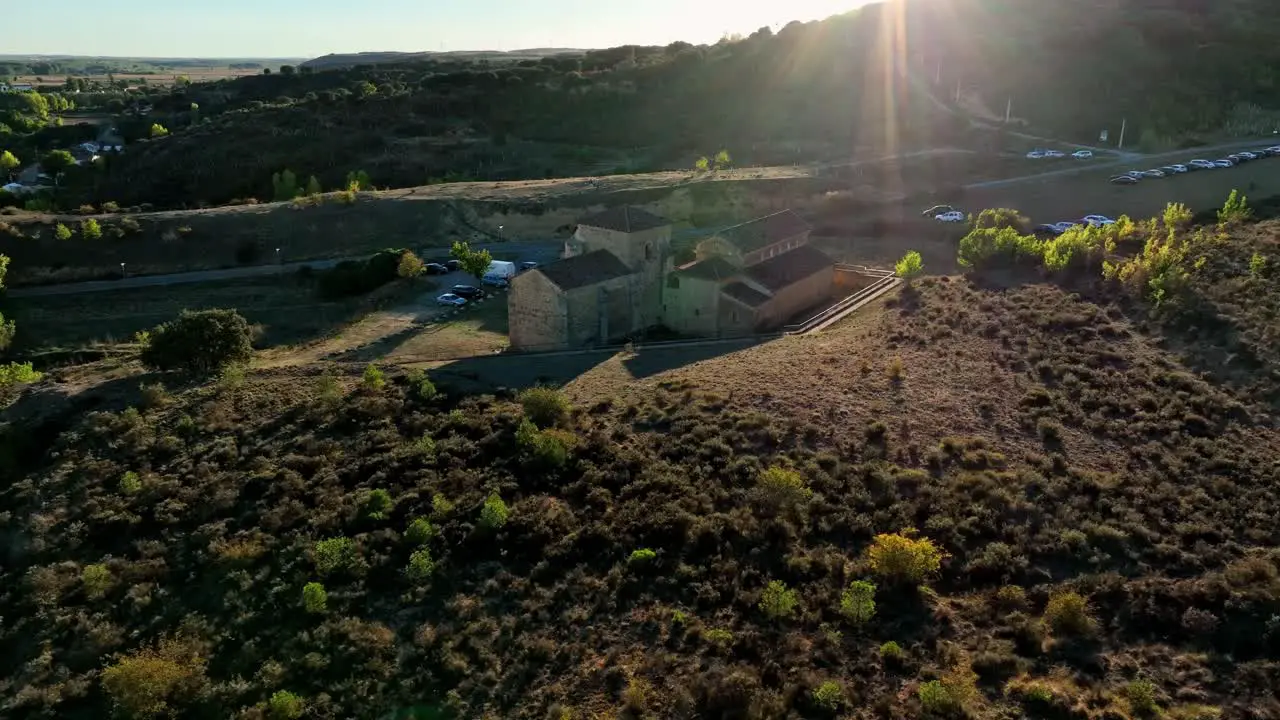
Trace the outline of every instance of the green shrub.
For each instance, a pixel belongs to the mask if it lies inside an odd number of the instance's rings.
[[[958,712],[961,708],[961,704],[953,695],[949,688],[942,681],[934,680],[919,685],[918,697],[925,712],[943,715]]]
[[[569,445],[574,439],[573,435],[565,431],[554,429],[540,430],[526,417],[517,428],[516,436],[517,444],[543,467],[561,468],[568,462]]]
[[[994,599],[995,604],[999,607],[1006,610],[1015,610],[1023,608],[1026,603],[1026,595],[1025,591],[1022,587],[1014,585],[1002,586],[996,593]]]
[[[429,401],[438,396],[438,390],[434,384],[429,378],[425,372],[421,370],[414,370],[407,377],[407,382],[417,397],[425,401]]]
[[[656,552],[651,549],[646,548],[642,548],[633,551],[630,555],[628,560],[629,564],[637,565],[640,564],[646,564],[652,562],[656,559]]]
[[[80,232],[82,237],[87,240],[96,240],[102,238],[102,230],[98,222],[93,219],[86,219],[80,223]]]
[[[302,698],[286,690],[281,690],[274,693],[268,701],[267,708],[269,717],[273,720],[295,720],[303,716],[304,704]]]
[[[452,513],[455,507],[454,503],[450,501],[444,496],[440,494],[436,494],[432,496],[432,516],[438,520],[448,516]]]
[[[1254,212],[1248,205],[1246,197],[1234,188],[1218,214],[1218,220],[1220,224],[1225,224],[1245,222],[1252,218]]]
[[[1136,680],[1127,684],[1124,694],[1134,712],[1143,715],[1155,715],[1159,709],[1156,700],[1156,687],[1152,682],[1145,680]]]
[[[401,257],[397,267],[397,274],[400,278],[409,279],[416,278],[422,274],[425,270],[425,262],[420,259],[417,255],[410,251],[405,251]]]
[[[570,405],[566,396],[559,390],[548,387],[534,387],[521,392],[519,397],[525,416],[540,428],[554,427],[567,419],[570,411]]]
[[[305,610],[309,613],[318,614],[327,611],[327,591],[321,583],[317,582],[310,582],[305,585],[303,589],[303,602]]]
[[[834,681],[825,681],[816,688],[812,694],[815,704],[828,711],[836,711],[844,701],[844,693],[843,689],[839,683]]]
[[[1267,258],[1260,254],[1254,253],[1250,259],[1249,268],[1250,275],[1256,279],[1260,279],[1265,271],[1267,264]]]
[[[412,443],[412,450],[417,454],[427,458],[433,457],[436,452],[436,444],[433,438],[425,432],[421,437]]]
[[[92,564],[84,567],[81,574],[82,585],[87,599],[96,600],[104,596],[113,583],[113,578],[108,568],[101,564]]]
[[[132,495],[141,491],[142,487],[142,483],[139,474],[133,471],[128,471],[123,474],[119,483],[119,490],[121,494],[128,495]]]
[[[59,222],[55,227],[54,231],[54,235],[57,240],[65,241],[71,239],[73,233],[67,226]]]
[[[871,566],[875,574],[888,580],[912,583],[920,583],[939,569],[944,555],[928,538],[913,538],[914,531],[909,529],[900,534],[881,534],[876,536],[868,553]]]
[[[705,632],[703,637],[712,645],[723,650],[731,646],[734,638],[732,633],[728,630],[720,628],[715,628]]]
[[[798,596],[796,591],[789,589],[785,583],[779,580],[774,580],[769,583],[763,592],[758,606],[767,616],[773,619],[788,618],[794,616],[798,603]]]
[[[1086,600],[1077,593],[1068,591],[1054,595],[1049,600],[1045,610],[1044,617],[1045,621],[1054,632],[1065,635],[1083,635],[1090,631],[1092,623]]]
[[[394,501],[388,491],[384,489],[372,489],[366,496],[363,505],[363,511],[366,518],[373,520],[384,520],[389,512],[394,508]]]
[[[340,569],[348,568],[354,564],[358,556],[355,544],[349,537],[336,537],[316,542],[314,549],[314,560],[317,571],[323,575],[328,574]]]
[[[140,354],[142,362],[149,367],[160,370],[182,370],[201,375],[211,374],[229,365],[248,362],[252,355],[249,326],[246,320],[234,310],[213,309],[197,311],[184,311],[176,320],[163,324],[150,332],[149,341]]]
[[[42,378],[43,374],[34,370],[31,363],[10,363],[0,366],[0,389],[4,389],[19,385],[34,383]],[[13,323],[4,323],[0,318],[0,349],[4,346],[8,338],[12,336]]]
[[[438,529],[428,520],[424,518],[415,518],[408,526],[405,532],[405,537],[406,541],[413,545],[421,546],[427,544],[438,535]]]
[[[406,574],[410,580],[417,581],[425,580],[431,576],[435,569],[435,564],[430,552],[427,548],[422,548],[411,553],[409,563],[406,569]]]
[[[365,261],[346,261],[320,273],[317,280],[317,290],[322,299],[335,300],[366,294],[396,279],[403,250],[388,249],[379,252]]]
[[[869,621],[874,617],[876,610],[876,604],[874,599],[876,587],[873,583],[862,581],[855,581],[841,594],[840,613],[850,621],[856,624],[863,624]]]
[[[901,662],[905,657],[905,652],[897,642],[893,641],[888,641],[880,646],[879,653],[883,660],[894,662]]]
[[[922,259],[920,253],[916,251],[910,251],[901,259],[895,265],[896,274],[904,280],[909,281],[921,275],[923,271]]]
[[[385,385],[385,378],[383,372],[370,362],[364,371],[362,378],[362,383],[364,387],[373,390],[381,390]]]
[[[773,466],[760,473],[757,482],[757,487],[760,494],[768,503],[777,506],[800,503],[809,500],[812,496],[812,490],[808,488],[801,474],[794,470],[778,466]]]
[[[480,521],[480,526],[491,530],[503,527],[508,520],[509,512],[507,505],[497,493],[492,493],[486,499],[481,510]]]
[[[186,701],[194,696],[203,682],[204,661],[192,648],[176,641],[163,641],[155,648],[145,648],[124,657],[104,670],[101,677],[103,688],[120,713],[133,718],[148,718],[176,714],[169,703]]]

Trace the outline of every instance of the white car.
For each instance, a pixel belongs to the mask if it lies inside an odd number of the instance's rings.
[[[1186,173],[1190,170],[1186,165],[1182,164],[1176,164],[1168,166],[1168,170],[1178,174]]]
[[[1093,158],[1093,153],[1089,150],[1078,150],[1072,154],[1072,157],[1078,159],[1089,159]]]
[[[467,305],[467,300],[457,295],[450,293],[446,293],[437,297],[436,301],[438,305],[454,307],[461,307]]]
[[[965,222],[965,216],[962,212],[956,211],[949,212],[943,213],[935,216],[935,221],[943,223],[960,223]]]
[[[1200,169],[1216,169],[1218,166],[1212,161],[1200,159],[1194,159],[1189,162],[1188,165]]]
[[[1093,227],[1098,227],[1106,225],[1114,225],[1115,221],[1104,216],[1100,215],[1088,215],[1081,219]]]
[[[1057,234],[1062,234],[1074,227],[1079,226],[1081,223],[1077,221],[1063,221],[1052,224],[1057,230]]]
[[[1220,159],[1214,162],[1214,166],[1218,168],[1234,168],[1236,163],[1232,160],[1228,159]]]
[[[1045,152],[1037,150],[1033,150],[1026,154],[1026,158],[1031,159],[1040,159],[1045,157]]]
[[[1065,153],[1055,150],[1044,150],[1043,156],[1047,158],[1060,158],[1065,157]]]

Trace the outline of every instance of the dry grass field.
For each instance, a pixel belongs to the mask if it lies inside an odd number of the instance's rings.
[[[135,85],[144,80],[146,84],[164,87],[174,84],[179,77],[185,77],[194,83],[214,81],[261,74],[262,69],[242,69],[226,67],[200,67],[194,68],[152,73],[132,73],[124,72],[107,75],[29,75],[19,76],[16,83],[36,86],[55,87],[64,85],[68,77],[84,78],[91,81],[105,83],[112,79]]]

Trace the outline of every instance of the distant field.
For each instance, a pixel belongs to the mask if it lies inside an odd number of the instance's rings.
[[[208,82],[260,74],[262,69],[235,69],[228,67],[211,67],[179,70],[161,73],[121,73],[84,75],[80,74],[66,75],[32,75],[18,76],[17,83],[38,86],[63,86],[68,77],[86,78],[92,81],[106,82],[110,79],[135,84],[143,79],[148,85],[165,86],[172,85],[178,77],[185,76],[193,82]]]

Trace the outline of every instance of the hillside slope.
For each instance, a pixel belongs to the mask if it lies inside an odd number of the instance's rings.
[[[927,278],[882,306],[820,336],[784,339],[614,388],[603,375],[624,372],[633,359],[620,357],[569,386],[577,410],[559,417],[548,400],[432,393],[419,377],[399,376],[387,385],[308,370],[254,374],[246,381],[135,396],[136,378],[81,395],[61,411],[48,395],[28,397],[7,412],[3,527],[8,552],[0,577],[0,692],[7,717],[102,717],[114,703],[189,717],[277,717],[298,702],[317,717],[379,717],[413,708],[417,716],[747,718],[801,717],[1040,716],[1105,719],[1146,717],[1158,708],[1173,718],[1263,717],[1280,711],[1273,689],[1280,680],[1280,563],[1275,486],[1280,444],[1275,402],[1266,398],[1275,356],[1221,374],[1212,353],[1186,353],[1186,328],[1079,279],[1072,288],[993,271],[971,278]],[[1237,257],[1263,256],[1249,293],[1258,299],[1277,296],[1275,224],[1233,229],[1243,241],[1202,277],[1223,282]],[[908,579],[868,549],[911,527],[947,554],[937,571]],[[1216,310],[1246,332],[1268,318],[1247,308],[1222,306]],[[1198,338],[1204,349],[1260,341],[1244,332]]]

